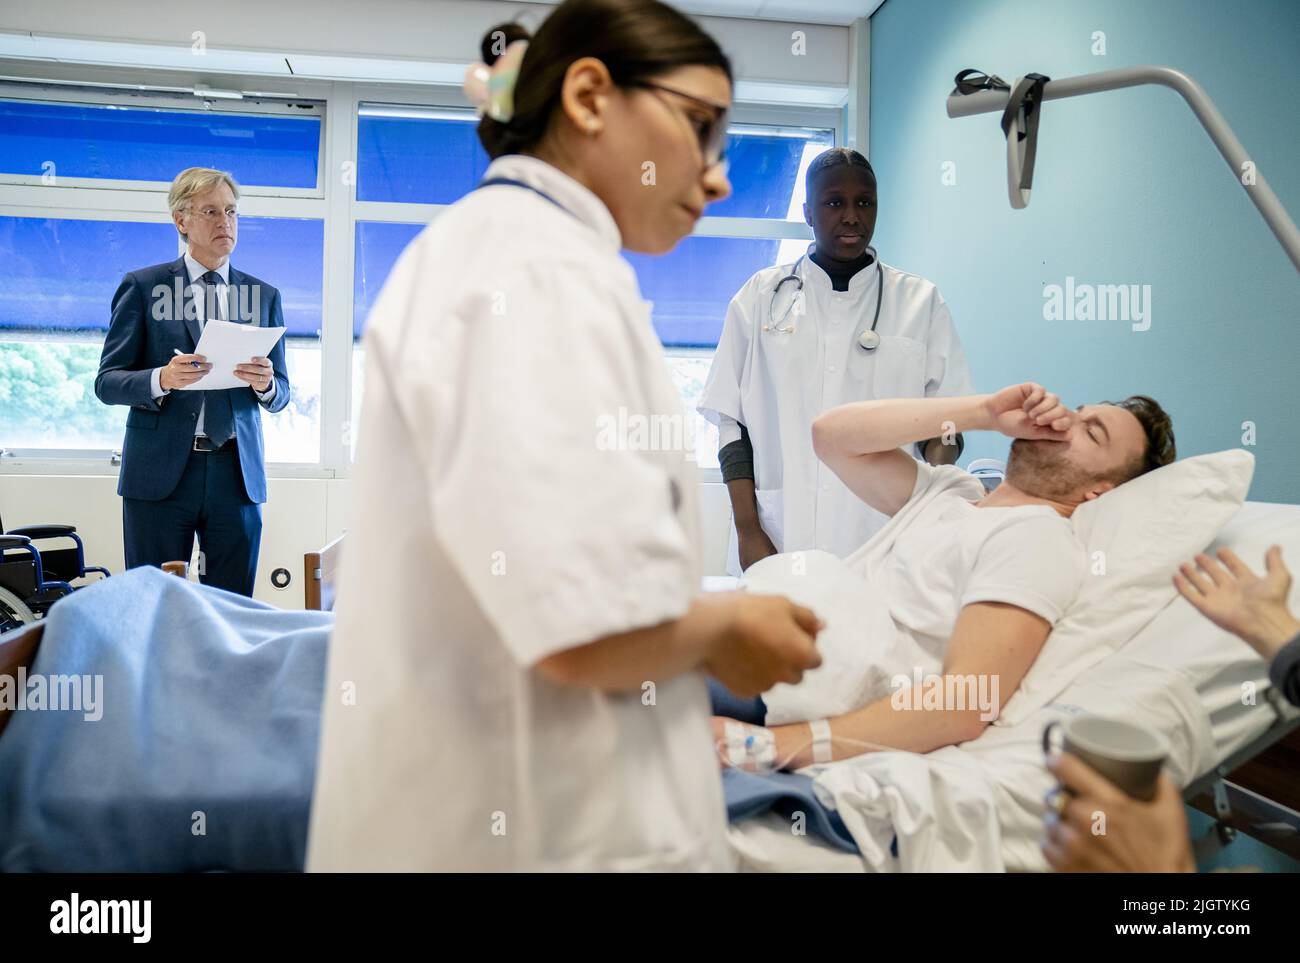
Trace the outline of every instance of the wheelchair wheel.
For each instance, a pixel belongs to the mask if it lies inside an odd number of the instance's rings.
[[[0,585],[0,634],[37,620],[31,609],[21,599]]]

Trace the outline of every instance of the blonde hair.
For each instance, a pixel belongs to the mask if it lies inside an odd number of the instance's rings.
[[[191,199],[196,195],[224,182],[229,188],[237,201],[240,196],[239,187],[231,174],[220,170],[198,167],[191,167],[180,172],[174,180],[168,194],[169,209],[172,214],[187,208]],[[181,232],[182,239],[188,242],[188,237]]]

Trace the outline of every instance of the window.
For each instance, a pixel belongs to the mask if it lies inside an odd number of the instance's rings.
[[[691,236],[685,239],[670,253],[658,257],[628,252],[624,254],[635,269],[643,298],[652,303],[652,319],[664,347],[694,347],[713,348],[717,343],[728,306],[733,296],[754,273],[775,264],[781,241],[769,239]]]
[[[352,392],[349,424],[353,427],[347,434],[350,454],[354,459],[359,433],[361,399],[364,393],[365,350],[361,341],[368,315],[397,259],[407,245],[419,234],[425,225],[417,224],[357,221],[355,229],[355,248],[353,302],[353,347],[351,376]]]
[[[241,183],[239,242],[231,263],[281,290],[286,327],[285,348],[294,394],[287,410],[264,418],[270,471],[294,475],[346,471],[364,388],[363,331],[380,291],[404,248],[444,206],[457,202],[481,180],[489,162],[478,141],[475,111],[434,97],[410,105],[411,89],[296,80],[293,95],[249,94],[229,100],[185,94],[0,81],[0,446],[30,456],[40,453],[86,459],[86,470],[103,470],[109,450],[120,448],[127,409],[101,405],[92,392],[113,294],[126,271],[174,260],[183,248],[167,216],[166,191],[178,170],[195,165],[230,170]],[[804,173],[812,157],[834,143],[839,111],[823,110],[824,123],[809,126],[810,110],[737,106],[729,134],[731,197],[710,208],[694,234],[662,259],[628,253],[668,357],[669,372],[689,410],[697,404],[731,296],[756,270],[796,258],[807,245],[802,215]],[[696,445],[701,466],[716,464],[716,432],[700,419]],[[354,113],[325,110],[330,97],[352,98],[361,89]],[[325,130],[338,116],[350,130]]]
[[[404,249],[423,229],[424,224],[391,223],[358,221],[355,228],[355,257],[353,303],[353,337],[359,339],[363,334],[366,318],[398,257]]]
[[[180,96],[0,83],[0,447],[29,454],[95,453],[100,465],[121,445],[127,408],[100,404],[93,389],[114,293],[126,272],[176,259],[183,249],[167,210],[166,192],[176,173],[191,165],[230,170],[243,187],[238,245],[231,264],[280,289],[287,328],[286,353],[294,394],[286,410],[264,418],[268,461],[320,465],[324,242],[324,201],[319,197],[323,123],[320,103],[248,99],[231,103]]]
[[[285,323],[286,364],[292,388],[289,406],[273,415],[262,412],[268,462],[318,463],[320,458],[322,360],[324,225],[321,220],[246,217],[240,219],[238,245],[230,261],[235,267],[266,282],[280,290]]]
[[[803,220],[804,175],[811,160],[834,144],[833,130],[782,126],[733,125],[729,132],[727,156],[733,192],[729,198],[708,208],[707,216]]]
[[[693,414],[696,461],[701,468],[717,469],[717,429],[696,412],[730,300],[752,274],[776,264],[792,262],[807,249],[807,240],[791,237],[780,221],[803,222],[804,176],[813,158],[834,144],[834,130],[776,125],[735,124],[730,130],[727,150],[732,196],[707,209],[710,235],[696,233],[664,257],[627,254],[637,274],[642,296],[652,303],[653,324],[667,351],[670,374],[687,410]]]
[[[44,100],[18,100],[0,99],[0,173],[39,176],[56,183],[58,178],[78,178],[170,182],[180,170],[190,166],[204,166],[230,171],[241,185],[315,189],[317,180],[321,126],[320,117],[194,109],[180,110],[107,103],[68,104]]]
[[[358,115],[358,200],[432,204],[449,204],[459,199],[477,183],[488,165],[488,158],[477,137],[477,116],[473,110],[438,109],[362,103]]]
[[[783,221],[803,223],[804,175],[813,157],[834,144],[835,130],[777,123],[734,123],[730,129],[727,151],[733,195],[707,209],[707,231],[686,239],[670,255],[655,257],[626,252],[638,276],[642,295],[653,304],[652,320],[669,356],[669,371],[689,410],[695,411],[731,298],[754,272],[799,257],[808,242],[792,238]],[[414,206],[452,204],[475,186],[489,163],[476,135],[477,116],[470,110],[363,102],[358,111],[358,201],[387,220],[356,220],[354,241],[353,334],[351,424],[358,424],[364,373],[364,348],[359,343],[368,313],[399,254],[427,221],[427,209]],[[696,423],[697,455],[701,466],[716,467],[716,429],[699,417]]]
[[[173,261],[179,256],[177,235],[171,223],[125,222],[0,216],[0,253],[4,251],[0,290],[0,448],[118,449],[121,445],[127,408],[103,405],[94,394],[94,382],[111,311],[112,298],[125,273],[150,265]],[[320,221],[242,217],[233,266],[280,288],[287,329],[286,354],[294,390],[289,407],[272,417],[264,416],[268,461],[315,462],[319,459],[320,334],[322,299],[323,225]]]
[[[807,249],[805,241],[746,238],[691,236],[667,255],[655,257],[630,253],[626,255],[636,271],[642,296],[652,303],[652,319],[667,353],[670,373],[688,411],[694,413],[699,402],[730,301],[753,273],[780,263],[791,262]],[[702,417],[694,414],[694,433],[697,464],[705,468],[717,468],[717,428]]]
[[[121,446],[127,408],[104,406],[94,395],[94,384],[113,295],[126,271],[176,258],[176,232],[170,223],[159,223],[0,216],[0,448],[38,448],[115,449]]]

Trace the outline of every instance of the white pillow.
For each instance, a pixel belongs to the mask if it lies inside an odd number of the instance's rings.
[[[1177,596],[1171,580],[1179,564],[1207,548],[1244,502],[1254,470],[1254,456],[1245,450],[1236,449],[1183,459],[1139,477],[1078,508],[1071,517],[1074,531],[1087,550],[1089,568],[1078,595],[1051,633],[1041,652],[995,724],[1012,727],[1054,699],[1080,674],[1128,642]]]

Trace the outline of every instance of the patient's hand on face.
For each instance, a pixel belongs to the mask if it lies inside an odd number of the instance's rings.
[[[1035,383],[1028,382],[1007,387],[987,397],[985,408],[991,427],[1008,437],[1033,440],[1038,439],[1064,441],[1068,439],[1069,431],[1076,415],[1061,403],[1058,395]]]
[[[1178,591],[1199,611],[1217,626],[1242,638],[1266,659],[1271,659],[1286,643],[1300,632],[1300,623],[1287,608],[1287,600],[1292,580],[1291,575],[1282,560],[1280,546],[1274,545],[1266,553],[1266,576],[1260,578],[1229,549],[1223,548],[1217,552],[1221,564],[1206,554],[1196,555],[1195,564],[1185,562],[1173,579]]]

